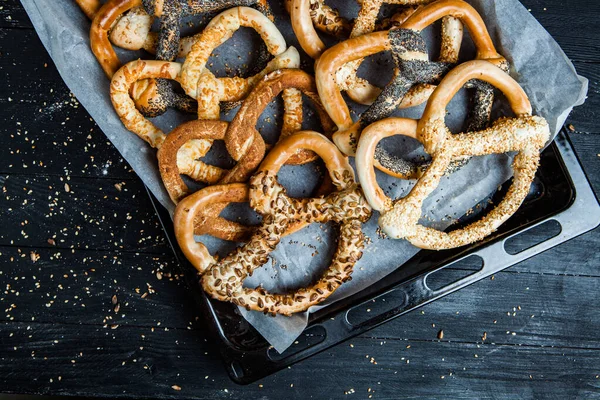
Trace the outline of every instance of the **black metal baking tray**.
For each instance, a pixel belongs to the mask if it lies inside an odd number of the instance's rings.
[[[600,206],[564,132],[542,153],[541,165],[529,195],[519,211],[502,226],[500,230],[484,241],[462,248],[445,251],[422,251],[384,279],[356,294],[333,304],[311,315],[307,327],[296,343],[280,355],[241,315],[234,305],[209,299],[200,288],[195,270],[181,253],[174,236],[172,221],[166,209],[150,194],[151,199],[182,270],[220,350],[227,371],[234,382],[241,384],[248,384],[422,306],[469,285],[593,229],[600,224]]]

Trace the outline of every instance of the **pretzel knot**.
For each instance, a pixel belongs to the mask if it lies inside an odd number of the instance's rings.
[[[189,189],[180,176],[181,172],[176,156],[184,144],[199,140],[224,140],[228,151],[237,164],[229,171],[218,168],[219,184],[245,182],[261,163],[265,153],[265,144],[256,127],[259,118],[266,106],[280,93],[292,90],[298,91],[287,95],[299,96],[303,93],[312,101],[319,116],[324,130],[331,133],[334,125],[321,105],[314,80],[309,74],[297,69],[285,69],[271,73],[255,87],[241,107],[230,124],[219,121],[199,120],[182,124],[173,130],[165,139],[158,153],[159,167],[164,184],[172,200],[176,203],[189,194]],[[286,112],[280,141],[301,129],[302,119],[302,111],[300,102],[299,114]],[[317,159],[316,154],[299,148],[298,153],[290,157],[287,161],[294,164],[304,164]],[[290,131],[292,126],[297,129]],[[216,214],[223,210],[219,209]]]
[[[325,10],[332,10],[325,5],[323,0],[287,0],[286,5],[291,17],[292,27],[301,46],[306,53],[314,59],[318,59],[326,47],[314,28],[316,28],[339,37],[341,36],[348,37],[346,33],[350,31],[349,38],[354,38],[384,28],[378,27],[376,23],[379,12],[383,4],[396,4],[406,6],[414,6],[428,3],[433,0],[368,0],[362,1],[357,17],[353,22],[351,32],[349,28],[350,24],[335,11],[330,12],[329,18],[325,18]],[[338,83],[342,90],[346,90],[349,97],[360,104],[371,105],[380,93],[381,89],[371,84],[366,80],[357,76],[357,71],[363,59],[357,59],[346,64],[339,73]],[[443,55],[450,52],[458,54],[462,37],[462,26],[452,17],[444,18],[442,40]],[[386,22],[386,26],[400,24],[414,12],[414,8],[410,8],[396,14]]]
[[[209,193],[195,194],[184,199],[178,206],[175,213],[175,224],[178,241],[186,256],[201,273],[203,287],[213,298],[267,313],[288,315],[306,310],[311,306],[320,303],[333,293],[342,283],[350,280],[353,267],[362,255],[363,239],[361,224],[369,219],[371,212],[354,180],[354,173],[347,160],[331,142],[321,134],[306,131],[286,138],[273,149],[265,159],[258,171],[251,179],[249,193],[250,205],[263,215],[263,223],[256,231],[249,242],[218,262],[211,257],[203,244],[194,242],[191,232],[195,212],[207,203],[222,201],[223,197]],[[297,223],[329,222],[340,223],[340,232],[337,250],[328,269],[316,284],[289,294],[272,294],[261,288],[243,288],[243,280],[267,261],[269,253],[275,249],[283,234]],[[323,158],[337,191],[325,197],[309,199],[293,199],[288,197],[284,188],[277,182],[277,173],[288,158],[300,149],[307,149],[313,151]]]
[[[146,80],[150,78],[158,78],[178,81],[181,70],[181,64],[173,62],[157,61],[147,61],[137,60],[127,64],[115,73],[111,83],[110,92],[113,105],[125,127],[155,148],[160,148],[166,137],[165,133],[143,116],[136,106],[131,94],[136,82]],[[206,182],[214,182],[220,179],[222,174],[217,170],[212,169],[197,159],[206,155],[210,147],[210,142],[205,140],[193,140],[183,146],[177,155],[177,164],[180,171],[194,179]]]
[[[404,108],[418,105],[427,100],[435,88],[435,84],[449,71],[455,61],[455,55],[446,55],[452,62],[444,60],[437,62],[429,61],[426,44],[421,34],[423,29],[439,19],[448,16],[459,17],[471,33],[477,48],[477,58],[491,61],[499,65],[505,66],[505,59],[497,53],[480,15],[468,4],[460,0],[441,0],[419,9],[398,29],[364,35],[341,43],[326,51],[316,63],[316,76],[318,89],[325,107],[339,129],[333,136],[334,141],[345,154],[354,156],[361,131],[366,126],[376,121],[388,117],[397,107]],[[386,50],[391,50],[396,64],[393,79],[384,89],[373,105],[360,116],[357,122],[353,122],[349,109],[342,96],[336,81],[336,73],[348,62]],[[477,83],[470,82],[468,86],[476,89],[474,105],[469,124],[472,129],[482,129],[488,124],[493,98],[493,90],[487,86]],[[376,167],[390,175],[403,178],[412,178],[417,176],[418,170],[414,165],[404,162],[407,167],[401,170],[396,168],[401,162],[385,162],[394,158],[381,149],[377,154]]]
[[[220,109],[219,102],[224,101],[238,101],[246,97],[253,87],[268,73],[278,69],[299,67],[299,55],[296,49],[292,47],[287,47],[285,40],[274,24],[267,17],[256,10],[246,7],[236,7],[223,12],[211,21],[193,46],[183,65],[181,84],[187,94],[191,97],[199,100],[198,115],[200,119],[213,119],[218,118]],[[232,37],[233,33],[242,26],[252,28],[259,33],[266,45],[268,50],[274,57],[261,72],[248,78],[234,77],[217,78],[206,66],[207,61],[214,49]]]
[[[98,10],[100,9],[102,5],[100,1],[101,0],[75,0],[75,1],[80,8],[89,19],[93,19]]]
[[[109,78],[118,70],[121,65],[117,55],[112,48],[111,43],[126,50],[139,50],[143,49],[153,54],[159,55],[158,59],[172,61],[176,58],[186,56],[199,35],[181,38],[180,27],[184,17],[214,12],[237,6],[255,6],[261,12],[272,17],[271,10],[265,0],[223,0],[215,1],[193,0],[177,0],[173,1],[155,0],[109,0],[103,5],[97,0],[75,0],[87,16],[92,20],[91,41],[91,47]],[[160,28],[158,32],[151,31],[153,23],[158,16],[160,20]]]
[[[381,213],[379,223],[384,232],[394,239],[405,238],[417,247],[437,250],[455,248],[481,240],[492,233],[511,216],[515,213],[527,195],[539,164],[541,150],[550,138],[549,126],[543,118],[531,115],[532,109],[526,94],[518,83],[500,69],[487,61],[470,61],[456,68],[446,76],[431,97],[421,120],[417,122],[412,120],[393,118],[380,121],[366,128],[359,143],[356,161],[360,182],[370,205]],[[508,152],[517,152],[513,162],[514,177],[506,196],[496,207],[481,219],[463,228],[446,233],[419,225],[424,200],[436,189],[452,162],[466,158]],[[393,135],[404,135],[418,139],[432,158],[432,163],[406,197],[393,201],[387,197],[377,184],[372,161],[376,145],[382,138]],[[445,124],[446,106],[461,87],[471,79],[482,80],[500,89],[508,100],[516,117],[498,119],[486,130],[453,135]]]

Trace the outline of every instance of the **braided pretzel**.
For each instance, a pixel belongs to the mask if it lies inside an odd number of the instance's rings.
[[[366,128],[361,138],[356,158],[359,179],[369,204],[381,213],[379,223],[384,232],[394,239],[405,238],[417,247],[437,250],[455,248],[481,240],[492,233],[516,211],[527,195],[539,164],[540,152],[550,137],[549,126],[543,118],[532,115],[531,105],[524,91],[511,77],[489,62],[477,60],[468,62],[457,67],[446,76],[432,95],[420,122],[398,118],[383,120]],[[481,219],[463,228],[446,233],[419,225],[424,200],[436,189],[452,161],[475,156],[513,152],[518,152],[513,161],[514,179],[505,197],[492,211]],[[382,138],[393,134],[413,137],[420,141],[432,158],[432,163],[406,197],[393,201],[386,196],[377,184],[372,161],[376,145]],[[508,100],[516,117],[499,119],[490,128],[480,131],[453,135],[445,124],[446,106],[462,86],[471,79],[482,80],[500,89]]]
[[[420,33],[423,29],[442,17],[450,15],[460,18],[470,31],[478,50],[476,58],[491,61],[499,65],[505,66],[505,59],[496,52],[490,37],[480,16],[471,6],[461,0],[440,0],[418,10],[398,29],[364,35],[341,43],[326,51],[316,63],[317,86],[324,105],[338,127],[338,131],[333,136],[334,141],[343,152],[349,155],[354,155],[360,132],[367,125],[390,115],[397,107],[404,108],[415,106],[427,100],[434,88],[432,84],[437,82],[450,68],[451,64],[445,61],[429,62],[425,42]],[[336,83],[336,73],[346,62],[362,58],[386,50],[392,50],[396,64],[395,76],[372,106],[359,117],[358,121],[354,124],[347,106]],[[488,123],[493,99],[493,90],[486,85],[474,83],[470,83],[477,91],[470,121],[470,127],[481,129]],[[375,166],[390,175],[402,177],[378,161]],[[449,57],[454,55],[441,52]]]
[[[258,172],[251,180],[249,196],[251,206],[265,217],[250,241],[217,263],[210,255],[203,244],[195,242],[193,236],[194,214],[205,205],[228,200],[222,186],[208,193],[197,193],[184,199],[177,207],[174,218],[177,239],[185,255],[201,273],[203,287],[213,298],[267,313],[288,315],[305,310],[329,297],[343,282],[350,280],[353,266],[362,255],[363,239],[361,223],[369,219],[371,212],[355,182],[353,171],[347,160],[327,138],[315,132],[303,132],[285,139],[274,148],[265,159]],[[288,228],[299,221],[305,223],[334,221],[341,225],[338,247],[330,266],[323,276],[315,285],[300,289],[292,294],[270,294],[261,288],[251,289],[243,287],[243,280],[257,268],[264,264]],[[325,197],[309,199],[292,199],[287,196],[285,190],[277,181],[277,173],[286,160],[300,149],[309,149],[320,155],[324,160],[337,191]]]
[[[233,170],[227,171],[219,169],[220,184],[245,182],[258,166],[264,157],[265,149],[264,141],[255,127],[261,114],[270,101],[283,91],[293,89],[305,94],[313,103],[326,132],[331,132],[334,126],[320,103],[314,80],[309,74],[297,69],[284,69],[269,74],[253,90],[243,104],[231,123],[209,124],[209,121],[192,121],[175,128],[166,138],[158,153],[159,167],[164,185],[172,200],[176,203],[189,194],[189,189],[180,176],[182,172],[178,165],[176,156],[183,145],[192,139],[215,140],[225,140],[227,150],[237,163]],[[316,159],[316,154],[306,151],[301,151],[289,158],[288,163],[304,164]],[[302,117],[300,112],[300,119],[293,122],[300,124],[297,131],[283,130],[279,140],[280,141],[301,129]]]
[[[292,47],[287,48],[285,40],[274,24],[264,15],[254,9],[246,7],[237,7],[223,12],[213,19],[202,33],[198,41],[194,44],[183,65],[181,84],[187,94],[191,97],[199,100],[198,115],[199,119],[211,119],[218,118],[220,109],[218,104],[222,101],[238,101],[246,97],[254,85],[270,72],[283,68],[299,68],[299,55],[296,49]],[[258,74],[248,78],[232,77],[218,78],[205,67],[210,55],[214,49],[229,39],[237,29],[243,26],[252,28],[258,32],[267,46],[268,51],[276,57],[267,64],[266,68]]]
[[[136,107],[135,103],[130,94],[135,83],[139,81],[160,78],[178,81],[181,70],[181,64],[173,62],[157,61],[148,61],[136,60],[125,65],[115,73],[110,86],[111,99],[114,107],[125,127],[155,148],[160,148],[166,136],[163,132],[150,121],[146,119]],[[181,173],[189,176],[193,179],[210,183],[218,181],[222,176],[222,171],[196,160],[206,154],[210,148],[210,142],[195,140],[185,144],[177,154],[177,164]]]

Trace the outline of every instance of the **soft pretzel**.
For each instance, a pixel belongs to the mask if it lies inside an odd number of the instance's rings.
[[[172,200],[176,203],[189,194],[189,189],[181,177],[182,172],[176,157],[180,148],[191,140],[225,140],[226,147],[230,155],[238,164],[230,171],[219,169],[219,184],[245,182],[256,169],[264,157],[265,149],[264,141],[255,127],[262,112],[271,100],[283,91],[293,89],[305,94],[314,104],[325,131],[330,133],[334,126],[321,104],[317,94],[314,79],[308,74],[298,69],[284,69],[270,74],[253,89],[230,124],[220,122],[212,124],[208,121],[194,121],[183,124],[176,128],[167,136],[158,153],[159,167],[164,185]],[[316,158],[315,154],[301,149],[299,153],[289,158],[288,163],[302,164],[312,161]],[[279,142],[297,131],[284,130],[281,135]],[[287,126],[298,123],[297,130],[301,129],[301,115],[299,121],[288,122]]]
[[[211,21],[193,46],[184,63],[181,82],[184,89],[189,96],[199,100],[198,115],[200,119],[213,119],[219,115],[221,101],[238,101],[246,97],[254,85],[268,73],[281,68],[299,68],[299,54],[294,47],[287,48],[285,40],[274,24],[267,17],[256,10],[246,7],[236,7],[223,12]],[[214,49],[229,39],[237,29],[243,26],[255,29],[261,36],[266,45],[269,52],[276,57],[260,73],[248,78],[235,77],[217,78],[206,66],[209,57]]]
[[[102,5],[100,1],[101,0],[74,0],[84,13],[90,20],[94,18],[95,15]]]
[[[314,78],[300,69],[286,69],[275,71],[264,78],[249,95],[231,123],[225,137],[227,149],[235,161],[243,155],[254,137],[255,126],[260,116],[266,107],[278,94],[287,89],[293,89],[298,90],[309,98],[314,105],[321,122],[324,132],[330,135],[335,127],[322,105],[318,95]],[[294,155],[288,159],[288,164],[303,164],[317,159],[316,154],[301,149],[299,153]],[[280,140],[294,133],[288,130],[282,133]],[[302,121],[295,120],[293,124],[300,130]]]
[[[539,164],[540,152],[550,137],[549,125],[542,117],[532,116],[532,108],[525,92],[514,80],[501,69],[486,61],[476,60],[458,66],[445,77],[430,98],[423,116],[419,122],[404,119],[394,118],[380,121],[366,128],[360,141],[356,157],[356,163],[360,182],[369,204],[381,213],[379,223],[383,231],[392,238],[405,238],[417,247],[437,250],[454,248],[481,240],[492,233],[516,211],[527,195]],[[438,186],[442,177],[447,171],[452,162],[466,158],[508,152],[517,152],[513,162],[514,178],[504,199],[483,218],[463,228],[447,233],[420,225],[423,202]],[[406,197],[393,201],[386,196],[377,183],[373,169],[373,155],[378,142],[384,137],[395,134],[416,138],[423,144],[425,151],[433,157],[431,164]],[[446,107],[458,90],[471,79],[482,80],[500,89],[505,95],[516,117],[498,119],[489,129],[453,135],[445,124]]]
[[[480,16],[471,6],[461,0],[440,0],[427,6],[420,8],[398,29],[368,34],[343,42],[327,50],[316,63],[316,75],[318,90],[324,105],[339,129],[333,136],[334,141],[343,152],[349,155],[354,155],[360,133],[365,126],[388,116],[398,107],[402,108],[415,106],[427,100],[439,79],[451,68],[452,64],[446,61],[434,62],[429,61],[426,44],[420,33],[422,29],[439,19],[449,15],[460,18],[470,31],[478,50],[477,58],[491,61],[499,65],[505,66],[505,59],[496,52],[490,37]],[[359,59],[386,50],[391,50],[397,65],[393,79],[385,88],[374,104],[360,116],[357,122],[353,122],[349,109],[342,96],[336,81],[336,73],[346,62]],[[493,90],[486,85],[474,82],[468,84],[479,92],[474,96],[475,100],[470,124],[471,128],[482,129],[488,123],[493,99]],[[378,168],[391,175],[401,177],[380,162],[375,162]],[[443,51],[442,56],[454,57],[454,55]]]
[[[185,54],[191,46],[189,42],[200,37],[197,35],[185,41],[181,41],[180,27],[182,18],[186,16],[217,11],[236,5],[256,5],[260,9],[270,14],[270,10],[263,0],[222,0],[218,1],[196,0],[185,1],[181,0],[165,2],[161,0],[110,0],[97,14],[93,21],[90,38],[91,46],[107,75],[111,77],[120,66],[120,62],[110,43],[108,33],[111,28],[110,37],[113,43],[131,49],[147,48],[155,51],[157,60],[174,61],[178,55]],[[174,91],[166,81],[148,81],[134,84],[141,85],[143,89],[134,89],[135,93],[143,91],[155,95],[148,100],[136,101],[136,105],[145,116],[149,117],[161,115],[171,106],[187,112],[196,112],[199,108],[194,100]],[[158,34],[150,32],[155,17],[160,17],[160,29]],[[267,57],[265,48],[261,48],[258,64],[266,65]]]
[[[203,289],[214,298],[265,313],[289,315],[303,311],[327,298],[343,283],[351,279],[353,265],[362,257],[363,239],[361,224],[370,218],[371,212],[355,182],[353,171],[347,160],[327,138],[315,132],[302,132],[284,139],[269,154],[251,180],[249,194],[250,206],[263,215],[263,223],[259,226],[249,242],[218,262],[212,258],[204,245],[194,241],[193,232],[195,214],[208,204],[222,202],[227,199],[225,192],[231,188],[216,187],[206,193],[198,192],[179,203],[175,212],[175,225],[177,240],[186,256],[202,275]],[[341,224],[337,250],[328,269],[317,283],[289,294],[271,294],[261,288],[252,289],[243,287],[243,281],[250,274],[265,263],[285,232],[295,223],[327,222],[331,221]],[[300,149],[308,149],[320,155],[324,160],[337,191],[325,197],[309,199],[295,199],[288,197],[284,188],[277,182],[277,173],[286,160]]]
[[[326,47],[315,30],[313,8],[322,5],[322,1],[306,0],[288,0],[288,9],[290,13],[293,29],[301,46],[308,55],[314,59],[318,59]],[[364,79],[357,77],[356,73],[363,59],[359,59],[348,63],[343,68],[343,79],[338,80],[342,90],[346,90],[350,98],[359,103],[369,105],[374,101],[381,92],[381,90]],[[381,7],[384,3],[391,4],[398,4],[408,6],[426,4],[433,0],[364,0],[362,4],[349,36],[351,38],[357,37],[372,32],[376,29],[377,16]],[[455,34],[457,29],[463,28],[452,16],[444,19],[443,25],[448,27],[443,30],[442,39],[443,43],[442,47],[450,49],[455,46],[457,54],[460,44],[462,38],[462,29],[457,48],[456,40],[450,40],[450,33]],[[392,18],[397,22],[403,22],[415,9],[409,9],[396,15]]]
[[[311,0],[305,5],[309,8],[307,12],[302,11],[302,14],[310,17],[311,23],[316,28],[325,33],[342,38],[346,37],[351,30],[351,23],[340,15],[337,9],[333,9],[325,4],[325,0]],[[294,0],[285,0],[285,5],[287,12],[291,15],[294,8],[299,6]]]
[[[182,18],[189,16],[218,11],[237,6],[250,6],[254,5],[262,12],[272,17],[271,11],[265,0],[173,0],[165,2],[164,0],[109,0],[101,8],[98,0],[76,0],[82,9],[93,22],[90,38],[92,50],[110,79],[114,73],[121,65],[118,58],[111,45],[110,41],[120,47],[130,50],[138,50],[143,49],[160,55],[159,59],[171,61],[178,57],[185,57],[199,35],[195,35],[181,40],[180,27]],[[158,33],[150,31],[155,17],[161,17],[160,29]]]
[[[148,61],[136,60],[125,65],[115,73],[110,86],[111,100],[116,111],[126,128],[137,135],[155,148],[160,148],[166,136],[163,132],[150,121],[144,117],[136,107],[131,95],[132,88],[136,82],[159,78],[178,81],[181,70],[181,64],[173,62],[157,61]],[[210,142],[206,141],[195,140],[185,144],[177,154],[177,164],[181,173],[187,175],[196,180],[213,183],[221,179],[223,172],[219,169],[205,164],[197,159],[205,155],[210,148]]]
[[[179,157],[180,150],[187,142],[200,140],[209,141],[224,139],[229,126],[227,122],[212,120],[193,120],[185,123],[175,128],[166,138],[158,153],[159,169],[164,184],[173,202],[177,203],[189,194],[189,189],[179,174],[185,174],[180,166]],[[261,136],[255,131],[255,137],[245,153],[239,157],[233,169],[227,170],[212,166],[218,173],[219,179],[209,183],[232,183],[245,182],[261,163],[265,154],[266,146]]]

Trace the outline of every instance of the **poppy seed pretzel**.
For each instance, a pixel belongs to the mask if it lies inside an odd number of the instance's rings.
[[[382,89],[357,76],[357,72],[363,60],[361,59],[349,62],[340,69],[337,74],[338,84],[342,84],[342,89],[347,91],[348,96],[354,101],[366,105],[371,105],[380,96]],[[463,36],[463,27],[460,20],[452,16],[445,16],[442,18],[441,31],[441,48],[439,57],[439,61],[454,64],[458,61],[459,52],[461,47]],[[375,22],[377,14],[374,9],[366,9],[362,7],[354,27],[351,37],[357,37],[375,31]],[[417,1],[414,0],[410,1],[405,1],[406,5],[413,4],[421,4],[417,9],[411,8],[405,12],[392,17],[400,27],[417,11],[423,8],[425,4],[432,3],[432,0],[423,0]],[[422,89],[423,96],[427,95],[427,90],[431,91],[434,89],[425,85]],[[391,28],[396,27],[393,24]],[[402,0],[398,1],[402,4]]]
[[[292,47],[287,47],[285,40],[274,24],[264,15],[254,9],[246,7],[236,7],[223,12],[217,16],[210,22],[192,48],[183,65],[181,84],[187,94],[191,97],[199,100],[198,114],[200,119],[211,119],[220,114],[219,102],[224,101],[238,101],[246,97],[255,85],[268,73],[281,68],[299,68],[299,55],[296,49]],[[234,77],[217,78],[206,66],[212,51],[229,39],[241,27],[250,27],[258,32],[266,45],[268,50],[274,57],[261,72],[248,78]]]
[[[90,38],[92,50],[109,78],[120,68],[121,64],[116,53],[112,47],[111,42],[117,46],[129,50],[138,50],[143,49],[151,53],[156,54],[158,59],[172,61],[179,57],[185,57],[199,35],[181,39],[180,28],[182,18],[189,16],[218,11],[237,6],[255,6],[262,12],[271,15],[270,9],[264,0],[172,0],[165,2],[161,0],[109,0],[102,6],[98,1],[82,0],[76,0],[82,9],[92,21],[92,28]],[[156,17],[161,19],[159,32],[152,32],[151,28]]]
[[[302,132],[284,139],[267,156],[256,174],[251,178],[249,195],[251,207],[263,215],[263,222],[248,242],[218,262],[208,259],[202,245],[189,242],[190,216],[187,220],[188,240],[177,240],[192,264],[202,272],[202,284],[205,291],[214,298],[223,301],[228,301],[251,310],[261,311],[273,315],[278,314],[289,315],[307,310],[311,306],[322,302],[334,292],[342,283],[350,280],[353,267],[362,255],[363,242],[362,223],[369,219],[371,212],[354,180],[354,173],[347,160],[326,137],[315,132]],[[261,288],[252,289],[243,287],[244,279],[267,261],[269,253],[273,251],[284,233],[295,223],[326,222],[330,221],[340,224],[340,232],[337,249],[330,266],[316,284],[288,294],[272,294]],[[290,156],[303,147],[320,155],[324,160],[337,191],[325,197],[309,199],[292,199],[287,196],[285,190],[277,181],[277,172]],[[176,214],[184,213],[186,199],[177,207]],[[181,220],[178,214],[176,221]]]
[[[545,119],[532,115],[531,105],[523,89],[501,69],[486,61],[477,60],[465,63],[451,71],[442,81],[430,98],[424,114],[415,129],[414,122],[398,119],[388,122],[397,129],[395,134],[416,137],[432,157],[432,163],[406,197],[393,201],[386,196],[377,184],[373,170],[372,156],[377,142],[383,137],[382,121],[367,128],[359,146],[356,163],[360,181],[369,203],[375,209],[381,212],[379,224],[384,232],[394,239],[404,238],[419,248],[441,250],[463,246],[483,239],[492,233],[511,216],[515,213],[527,195],[539,164],[540,152],[550,137],[549,126]],[[465,227],[447,233],[420,225],[423,202],[438,186],[442,177],[453,161],[475,156],[506,153],[517,152],[513,162],[514,179],[504,199],[483,218]],[[505,95],[516,117],[498,119],[489,129],[453,135],[445,124],[446,106],[462,86],[471,79],[482,80],[500,89]],[[394,128],[388,127],[388,133]]]
[[[313,8],[320,3],[313,0],[289,0],[288,10],[291,17],[292,27],[299,42],[304,51],[313,59],[318,59],[326,47],[316,31],[313,16]],[[340,89],[347,92],[351,99],[362,104],[371,105],[382,90],[355,75],[363,60],[359,59],[348,63],[338,71]],[[376,27],[376,20],[380,9],[384,3],[409,6],[429,3],[433,0],[366,0],[361,2],[361,7],[357,17],[354,21],[349,37],[354,38],[374,31]],[[447,33],[455,30],[445,29],[442,36],[443,48],[449,48],[453,45],[457,46],[456,53],[460,47],[460,39],[456,45],[456,40],[449,41]],[[402,20],[415,11],[410,9],[393,16]],[[444,19],[444,27],[448,24],[448,19],[455,20],[450,17]],[[460,22],[457,29],[462,29]]]
[[[505,66],[506,60],[497,53],[481,17],[471,6],[461,0],[440,0],[419,9],[398,29],[364,35],[339,44],[326,51],[316,63],[316,75],[318,90],[324,105],[339,129],[333,136],[334,141],[345,154],[354,156],[362,128],[376,121],[387,117],[397,108],[405,108],[415,106],[427,100],[438,81],[453,65],[447,61],[429,62],[426,44],[420,32],[438,19],[448,16],[459,17],[472,34],[477,50],[477,58],[491,61],[499,65]],[[336,81],[336,72],[347,62],[380,52],[386,50],[391,50],[397,66],[392,81],[388,84],[372,106],[359,116],[358,121],[353,122],[349,109],[342,96]],[[475,88],[474,102],[469,125],[472,129],[482,129],[488,124],[493,99],[493,89],[487,85],[473,81],[466,86]],[[376,167],[392,176],[403,177],[407,171],[398,172],[396,167],[403,162],[381,150],[377,154]],[[455,57],[448,52],[441,52],[447,57]]]
[[[181,64],[173,62],[136,60],[126,64],[116,72],[111,82],[110,93],[113,105],[118,115],[126,128],[155,148],[160,148],[166,137],[165,133],[143,116],[136,106],[131,94],[134,84],[139,81],[159,78],[173,80],[178,80],[181,69]],[[194,140],[185,144],[177,154],[177,164],[181,173],[189,176],[193,179],[204,182],[211,183],[218,181],[223,176],[221,171],[198,160],[206,154],[210,148],[210,142],[205,140]]]

